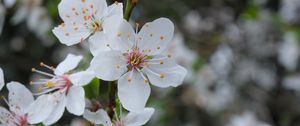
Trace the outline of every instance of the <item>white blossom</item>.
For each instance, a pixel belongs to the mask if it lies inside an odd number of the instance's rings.
[[[108,115],[107,112],[102,109],[100,109],[95,112],[91,112],[91,111],[86,109],[84,113],[84,118],[88,120],[93,123],[97,124],[101,124],[105,126],[139,126],[143,125],[149,121],[155,110],[152,108],[146,108],[142,111],[138,113],[133,112],[129,112],[125,117],[117,118],[117,120],[116,121],[112,121]]]
[[[83,56],[78,56],[71,54],[69,54],[64,61],[59,64],[56,68],[46,65],[42,62],[40,65],[54,71],[54,74],[50,74],[33,68],[32,71],[45,75],[50,77],[50,79],[41,79],[35,82],[30,82],[32,84],[40,86],[36,95],[41,95],[37,99],[33,104],[29,112],[29,115],[33,116],[38,118],[33,118],[32,122],[37,123],[42,122],[46,125],[52,124],[60,119],[66,107],[69,112],[76,115],[82,115],[84,111],[85,105],[85,101],[84,97],[85,95],[84,91],[83,86],[90,82],[94,77],[93,72],[89,71],[90,70],[69,74],[69,70],[70,71],[76,68]]]
[[[163,53],[172,39],[174,30],[174,24],[168,19],[164,18],[160,18],[144,25],[139,33],[135,33],[129,23],[124,20],[122,21],[117,21],[119,18],[115,18],[109,21],[115,24],[108,27],[107,28],[108,37],[116,44],[111,46],[119,49],[116,50],[104,51],[95,56],[91,62],[91,68],[95,73],[98,78],[108,81],[118,80],[118,96],[122,104],[127,110],[135,112],[142,111],[150,94],[150,87],[149,82],[154,85],[160,87],[175,87],[179,85],[183,82],[184,78],[187,73],[186,69],[176,64],[172,58],[171,53],[167,55]]]
[[[95,55],[99,49],[105,49],[107,44],[106,38],[104,34],[106,31],[104,25],[115,25],[108,21],[107,21],[110,17],[114,17],[123,18],[123,5],[117,2],[109,6],[108,7],[105,0],[62,0],[58,7],[60,17],[61,17],[64,22],[59,26],[53,29],[53,32],[60,41],[60,42],[69,46],[82,42],[88,38],[89,40],[91,53]]]

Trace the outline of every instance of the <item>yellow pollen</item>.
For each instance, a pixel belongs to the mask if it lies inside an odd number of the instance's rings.
[[[65,27],[65,24],[63,23],[62,22],[60,26],[62,27]]]
[[[145,83],[149,83],[149,82],[146,78],[144,81]]]
[[[31,71],[34,72],[37,70],[34,68],[32,68]]]
[[[129,77],[128,80],[128,82],[131,82],[132,80],[133,79]]]
[[[160,74],[160,78],[164,78],[166,76],[164,74]]]
[[[120,67],[120,65],[116,65],[116,68],[119,69]]]
[[[55,83],[54,83],[50,81],[49,81],[48,82],[47,81],[45,85],[47,88],[51,88],[55,87]]]
[[[84,8],[82,10],[83,15],[84,14],[85,14],[87,10]]]
[[[40,86],[38,89],[38,92],[42,92],[43,90],[42,86],[41,88]]]

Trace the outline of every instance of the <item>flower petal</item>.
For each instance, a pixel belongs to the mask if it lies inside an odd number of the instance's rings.
[[[112,16],[105,19],[103,23],[103,27],[104,31],[111,43],[109,44],[113,44],[112,47],[113,49],[117,49],[122,51],[122,52],[127,50],[130,49],[135,41],[135,36],[136,36],[132,27],[126,20],[115,15],[116,16]]]
[[[90,36],[91,32],[88,28],[84,26],[79,24],[75,26],[72,24],[68,23],[64,23],[59,26],[54,28],[52,31],[54,35],[58,38],[61,43],[66,45],[69,46],[76,44],[83,41]]]
[[[127,71],[126,62],[122,57],[123,57],[121,52],[117,51],[103,51],[105,52],[98,53],[98,55],[93,58],[91,62],[91,68],[95,73],[97,77],[104,80],[109,81],[117,80],[121,75]]]
[[[167,87],[171,86],[176,87],[182,83],[187,73],[187,70],[184,68],[180,66],[172,59],[167,56],[154,56],[152,60],[148,63],[148,67],[145,67],[142,71],[146,74],[150,81],[150,83],[156,86],[161,87]]]
[[[85,100],[84,95],[85,97],[84,90],[82,87],[78,86],[72,86],[69,90],[68,94],[67,95],[67,102],[66,106],[68,111],[73,114],[78,115],[82,115],[84,112],[85,104]]]
[[[1,91],[5,84],[4,78],[4,74],[2,69],[0,67],[0,91]]]
[[[39,96],[33,104],[31,104],[29,109],[28,110],[28,121],[30,124],[34,124],[39,123],[45,120],[52,112],[54,108],[57,104],[54,97],[51,95],[41,95],[43,96]]]
[[[142,112],[138,113],[130,112],[124,119],[124,124],[127,126],[139,126],[143,125],[147,122],[149,121],[155,110],[152,108],[145,108]]]
[[[164,51],[167,47],[167,46],[171,41],[173,37],[174,31],[174,24],[169,19],[165,18],[160,18],[153,21],[154,22],[147,23],[144,25],[138,34],[138,46],[139,46],[141,50],[145,50],[150,54],[148,55],[153,55],[158,54]]]
[[[32,94],[25,86],[18,82],[11,82],[6,85],[8,86],[6,86],[9,92],[8,98],[9,97],[10,110],[16,113],[19,113],[24,114],[27,110],[29,107],[32,102],[33,104],[34,98]]]
[[[150,95],[150,91],[151,91],[149,84],[145,82],[145,81],[140,74],[136,71],[131,71],[129,72],[128,72],[124,75],[118,80],[118,96],[124,108],[130,111],[135,112],[139,112],[143,111],[147,101]]]
[[[69,78],[73,85],[78,86],[83,86],[87,84],[95,77],[94,72],[90,71],[81,71],[83,72],[78,72],[70,75]]]
[[[105,126],[112,126],[112,123],[110,118],[107,113],[107,112],[102,109],[100,109],[95,112],[91,112],[91,111],[86,109],[84,113],[83,117],[89,121],[95,124],[99,124],[97,125],[101,124]]]
[[[11,122],[11,118],[9,118],[14,116],[8,111],[8,110],[3,107],[0,106],[0,122],[4,124],[6,124],[10,122]]]
[[[79,63],[83,57],[81,56],[77,56],[73,54],[68,54],[64,61],[61,62],[57,67],[54,72],[57,75],[62,75],[77,67]]]
[[[111,50],[110,46],[110,42],[107,39],[104,33],[105,32],[96,32],[95,34],[90,37],[89,38],[89,44],[90,50],[93,56],[97,56],[95,55],[100,51],[104,51]]]
[[[17,0],[3,0],[4,4],[7,8],[10,8],[15,5],[16,1]]]
[[[107,14],[107,4],[105,0],[62,0],[58,6],[59,15],[63,20],[65,22],[72,24],[75,22],[77,24],[84,24],[86,20],[85,21],[84,16],[90,16],[94,15],[95,16],[99,16],[96,18],[100,18]]]
[[[57,104],[52,112],[48,117],[49,118],[45,118],[47,119],[43,121],[43,124],[46,125],[50,125],[58,121],[63,115],[65,109],[66,103],[66,98],[65,94],[60,94],[60,99],[58,100],[58,104]]]
[[[110,16],[115,15],[121,17],[119,18],[123,18],[123,4],[121,3],[115,2],[115,3],[109,6],[108,7],[108,16]]]

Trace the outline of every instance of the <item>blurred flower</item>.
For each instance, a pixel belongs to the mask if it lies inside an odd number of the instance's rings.
[[[300,92],[300,75],[298,74],[293,74],[295,75],[291,75],[287,76],[284,78],[282,84],[283,82],[283,87],[289,90],[294,90],[292,91]]]
[[[89,83],[94,77],[93,73],[89,71],[84,71],[71,74],[66,73],[76,68],[83,56],[76,56],[72,54],[69,54],[64,61],[59,64],[56,68],[41,63],[41,67],[42,66],[54,71],[54,75],[41,71],[37,70],[33,67],[32,71],[51,77],[50,79],[41,79],[35,82],[31,82],[31,84],[40,85],[39,92],[35,95],[41,95],[31,108],[33,109],[31,113],[36,114],[40,114],[34,112],[42,111],[43,107],[45,103],[44,99],[46,99],[44,95],[48,95],[50,97],[54,97],[49,99],[46,103],[52,102],[48,108],[53,112],[47,113],[46,118],[42,120],[45,125],[49,125],[60,119],[64,111],[65,106],[69,112],[76,115],[82,115],[85,107],[84,92],[83,86]],[[44,98],[39,100],[40,97]]]
[[[113,20],[107,21],[111,17],[123,18],[123,4],[117,2],[109,6],[107,6],[106,0],[92,0],[88,1],[78,0],[62,0],[58,7],[60,16],[64,22],[60,26],[53,28],[53,32],[60,42],[69,46],[76,44],[83,41],[88,38],[89,39],[90,47],[92,54],[95,55],[99,49],[107,49],[107,41],[104,33],[106,30],[106,25],[116,25],[115,21],[120,21],[118,20]]]
[[[21,37],[17,37],[19,36],[12,38],[10,44],[10,46],[12,50],[17,52],[22,51],[25,47],[25,43],[26,43],[24,39]]]
[[[0,91],[1,91],[5,84],[4,74],[2,68],[0,68]]]
[[[290,23],[295,23],[299,22],[300,19],[298,15],[299,13],[300,5],[300,1],[298,0],[283,0],[282,3],[282,5],[280,9],[280,15],[285,22]]]
[[[196,34],[202,31],[208,31],[212,30],[215,26],[215,25],[212,20],[208,19],[203,19],[197,11],[191,11],[189,12],[188,12],[186,16],[184,18],[184,23],[185,29],[187,29],[190,33],[195,34]]]
[[[201,71],[199,71],[198,79],[195,83],[192,88],[196,93],[195,99],[196,103],[199,107],[203,107],[209,111],[213,112],[217,112],[222,110],[233,100],[235,92],[232,86],[225,80],[219,80],[217,75],[209,65],[203,67]]]
[[[290,71],[294,71],[297,68],[299,56],[299,47],[297,39],[295,34],[291,33],[285,33],[284,37],[284,41],[281,45],[279,49],[279,61],[286,69]]]
[[[27,111],[31,103],[34,102],[34,98],[31,92],[23,85],[17,82],[11,82],[7,84],[7,88],[9,92],[8,98],[9,96],[9,101],[5,100],[7,104],[9,107],[10,111],[9,111],[2,107],[0,107],[0,121],[2,125],[9,126],[27,126],[30,122],[31,118],[34,118],[32,116],[27,114]]]
[[[115,43],[119,43],[120,50],[116,51],[114,50],[98,53],[91,62],[91,69],[95,72],[97,77],[109,81],[118,80],[118,96],[123,106],[129,111],[138,112],[143,110],[150,95],[150,87],[149,82],[154,85],[160,87],[165,88],[170,86],[175,87],[182,83],[187,73],[186,69],[180,66],[173,60],[171,55],[166,55],[162,54],[167,48],[167,46],[171,41],[174,31],[174,25],[168,18],[159,18],[150,23],[146,23],[139,33],[135,33],[133,29],[127,21],[123,20],[121,24],[116,24],[106,32],[111,36],[109,36]]]
[[[90,125],[87,121],[83,119],[78,119],[76,118],[72,120],[70,125],[65,125],[68,126],[90,126]]]
[[[251,112],[245,112],[241,115],[233,116],[231,119],[229,124],[225,126],[272,126],[268,124],[260,121],[256,119],[256,116]]]
[[[15,5],[15,2],[16,4],[17,0],[3,0],[4,5],[8,8],[10,8]]]
[[[221,45],[217,50],[211,57],[210,62],[211,66],[214,70],[218,76],[222,77],[226,77],[229,73],[231,71],[232,65],[234,62],[234,56],[233,51],[229,47],[225,45]]]
[[[107,112],[102,109],[97,110],[96,112],[92,112],[88,110],[85,111],[83,117],[84,115],[84,118],[95,124],[101,124],[105,126],[139,126],[143,125],[149,121],[155,110],[152,108],[146,108],[142,111],[138,113],[133,112],[129,112],[125,117],[117,117],[115,121],[112,121],[108,115]]]

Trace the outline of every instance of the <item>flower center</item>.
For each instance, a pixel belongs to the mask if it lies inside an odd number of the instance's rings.
[[[39,95],[48,93],[52,92],[59,91],[62,93],[68,93],[68,91],[71,86],[71,82],[68,77],[67,75],[56,75],[48,73],[38,70],[34,68],[32,68],[32,72],[35,72],[49,77],[51,78],[44,78],[37,80],[39,81],[32,82],[31,80],[30,84],[38,85],[38,93],[34,94],[37,95]],[[53,67],[51,67],[42,63],[40,63],[40,65],[47,68],[51,70],[55,70],[55,68]]]
[[[93,32],[102,31],[103,29],[100,21],[97,21],[95,20],[91,22],[90,27],[90,28]]]
[[[129,70],[135,69],[139,69],[143,67],[145,62],[146,62],[146,60],[147,56],[143,54],[143,53],[138,50],[140,49],[133,49],[131,52],[127,53],[127,66]]]

